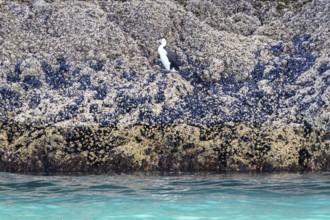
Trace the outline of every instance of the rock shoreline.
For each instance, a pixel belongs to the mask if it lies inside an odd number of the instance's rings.
[[[308,125],[301,127],[248,125],[243,123],[227,123],[217,127],[207,128],[188,125],[182,125],[162,127],[158,126],[135,125],[131,127],[123,128],[94,125],[70,127],[66,126],[19,123],[12,122],[1,126],[0,140],[2,141],[1,158],[1,171],[20,172],[120,172],[145,171],[183,172],[204,171],[216,171],[220,172],[231,171],[236,172],[259,171],[304,171],[308,170],[321,171],[328,170],[330,163],[329,132],[312,130]]]
[[[234,1],[147,1],[54,1],[32,0],[28,1],[0,1],[0,171],[21,172],[98,172],[163,171],[231,171],[330,171],[330,63],[330,3],[326,1]],[[185,67],[177,73],[166,72],[157,58],[156,40],[165,36],[172,47],[180,56]]]

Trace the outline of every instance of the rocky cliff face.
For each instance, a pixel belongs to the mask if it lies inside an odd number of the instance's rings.
[[[330,2],[325,0],[303,1],[212,0],[162,1],[136,1],[48,1],[44,0],[18,1],[0,0],[0,171],[97,171],[101,172],[143,170],[185,171],[208,170],[216,171],[283,170],[330,170],[330,36]],[[184,67],[177,73],[166,73],[157,57],[157,39],[165,36],[171,48],[181,57]]]

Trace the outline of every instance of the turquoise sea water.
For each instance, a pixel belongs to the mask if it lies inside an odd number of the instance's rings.
[[[229,174],[163,175],[132,175],[68,176],[40,176],[0,173],[0,219],[100,219],[214,219],[330,219],[330,173],[312,174]]]

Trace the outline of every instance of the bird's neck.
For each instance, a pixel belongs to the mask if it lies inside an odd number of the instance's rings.
[[[166,49],[164,47],[167,45],[165,44],[161,44],[158,48],[158,52],[163,51]]]

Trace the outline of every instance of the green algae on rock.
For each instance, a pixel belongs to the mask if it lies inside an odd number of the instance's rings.
[[[330,154],[329,146],[330,142],[328,133],[314,131],[307,134],[305,129],[297,127],[296,128],[272,126],[257,126],[240,123],[228,124],[210,129],[194,126],[184,125],[157,127],[142,125],[136,125],[129,128],[105,127],[93,124],[71,128],[56,125],[46,126],[34,124],[11,123],[2,125],[1,130],[5,132],[0,136],[3,141],[1,152],[1,170],[9,171],[28,172],[103,172],[156,171],[270,171],[321,170],[328,169]]]

